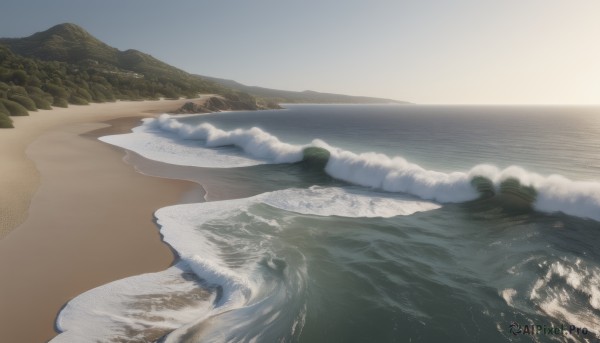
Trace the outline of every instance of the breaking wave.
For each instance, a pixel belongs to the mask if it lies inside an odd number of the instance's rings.
[[[272,242],[279,231],[285,230],[285,219],[270,219],[253,207],[266,205],[282,210],[321,216],[368,217],[389,217],[436,209],[440,206],[433,203],[391,194],[373,194],[360,190],[314,186],[308,189],[290,189],[265,193],[249,198],[172,206],[159,209],[155,214],[164,239],[176,250],[180,258],[177,264],[162,272],[139,275],[116,281],[81,294],[66,305],[57,321],[57,327],[62,333],[52,340],[53,343],[68,342],[187,342],[204,341],[209,342],[261,340],[267,342],[286,341],[299,335],[304,325],[307,271],[302,253],[282,252]],[[227,330],[228,340],[222,337]],[[221,220],[228,224],[221,227]],[[253,230],[245,229],[252,224]]]
[[[196,125],[185,124],[166,114],[154,119],[148,119],[131,134],[102,137],[103,141],[132,150],[148,158],[169,163],[207,167],[237,167],[269,163],[292,163],[304,161],[317,166],[322,166],[325,172],[334,178],[358,185],[390,192],[400,192],[441,203],[456,203],[474,200],[484,196],[507,195],[515,196],[536,210],[548,213],[560,212],[570,215],[600,221],[600,183],[589,181],[574,181],[560,175],[540,175],[516,166],[500,169],[492,165],[484,164],[478,165],[467,171],[443,172],[426,169],[399,156],[392,157],[379,153],[356,153],[331,146],[322,140],[316,139],[305,145],[288,144],[260,128],[240,129],[225,131],[207,123]],[[163,139],[163,143],[157,144],[148,143],[140,144],[137,135],[152,135],[156,139]],[[238,150],[214,150],[232,146],[240,149],[245,153],[240,155]],[[219,158],[199,158],[209,153],[219,155]],[[165,149],[164,140],[170,143]]]

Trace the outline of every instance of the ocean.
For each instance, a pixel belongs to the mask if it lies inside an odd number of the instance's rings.
[[[468,342],[536,341],[541,342],[596,342],[600,334],[600,106],[432,106],[410,105],[285,105],[283,110],[176,116],[163,115],[146,121],[128,134],[101,137],[102,141],[124,148],[151,160],[210,171],[222,189],[247,189],[246,196],[219,196],[208,188],[205,202],[178,204],[156,210],[155,216],[164,239],[177,253],[180,260],[166,271],[129,277],[88,291],[71,300],[62,310],[55,325],[63,332],[50,342]]]

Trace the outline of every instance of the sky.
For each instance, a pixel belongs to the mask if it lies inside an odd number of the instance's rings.
[[[311,0],[178,0],[174,1],[138,0],[113,0],[93,1],[71,0],[2,0],[0,15],[0,37],[24,37],[63,22],[76,23],[104,42],[122,50],[137,49],[191,73],[232,79],[245,84],[296,91],[308,90],[389,98],[423,104],[600,104],[600,1],[596,0]]]

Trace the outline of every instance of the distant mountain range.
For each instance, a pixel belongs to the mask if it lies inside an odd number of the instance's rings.
[[[145,53],[135,50],[121,51],[102,42],[77,25],[65,23],[24,38],[0,38],[0,127],[12,127],[9,115],[27,115],[28,111],[40,109],[49,109],[53,106],[65,107],[71,104],[82,105],[92,102],[186,97],[193,98],[200,94],[219,94],[224,100],[233,103],[231,107],[248,109],[277,108],[277,103],[402,103],[394,100],[366,97],[358,97],[309,91],[295,92],[248,86],[233,81],[191,74],[163,62]]]
[[[300,92],[280,90],[261,87],[244,85],[233,80],[230,80],[206,76],[200,76],[203,78],[214,82],[228,88],[247,93],[256,97],[268,99],[273,102],[282,103],[331,103],[354,104],[360,103],[365,104],[388,103],[408,104],[408,102],[373,97],[357,96],[353,96],[329,93],[324,93],[308,90]]]

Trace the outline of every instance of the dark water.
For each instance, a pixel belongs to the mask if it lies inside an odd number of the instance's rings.
[[[127,318],[128,332],[113,319],[101,334],[57,337],[56,342],[132,339],[132,331],[147,340],[151,328],[160,327],[161,342],[410,342],[598,341],[600,330],[600,192],[599,184],[600,108],[588,107],[332,106],[294,105],[283,111],[224,113],[179,119],[184,128],[167,118],[159,130],[152,122],[130,135],[106,140],[160,161],[170,152],[198,167],[206,149],[218,149],[223,168],[210,170],[210,175],[221,187],[245,187],[253,197],[165,207],[156,213],[165,240],[181,255],[181,263],[148,281],[138,276],[81,295],[62,314],[66,328],[98,321],[86,314],[93,299],[101,294],[115,318]],[[165,305],[151,307],[152,325],[142,321],[118,294],[145,293],[178,299],[178,313],[165,312]],[[299,145],[308,144],[317,138],[329,144],[316,146],[328,153],[324,160],[308,160]],[[204,289],[213,296],[199,301],[194,289]],[[214,128],[226,131],[259,127],[262,131],[224,133]],[[497,165],[493,172],[480,172],[475,165]],[[236,159],[239,154],[246,154],[255,164]],[[204,122],[215,127],[194,131]],[[280,157],[294,163],[271,163]],[[374,152],[387,155],[359,155],[363,152]]]

